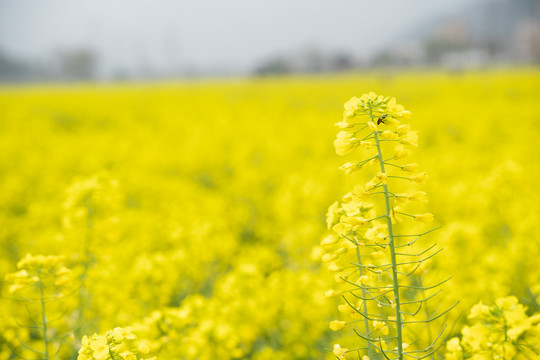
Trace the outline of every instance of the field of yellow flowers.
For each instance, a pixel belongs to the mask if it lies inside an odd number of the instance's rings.
[[[434,244],[440,251],[422,272],[427,285],[451,278],[433,300],[429,311],[436,315],[459,301],[457,306],[437,319],[434,329],[424,325],[414,328],[416,339],[434,338],[446,326],[430,359],[538,359],[540,353],[540,249],[539,142],[540,136],[540,70],[530,69],[454,73],[432,72],[389,73],[147,84],[18,86],[0,88],[0,355],[0,359],[304,359],[367,358],[359,351],[347,351],[366,345],[350,328],[339,325],[345,317],[338,298],[325,296],[336,284],[320,242],[329,234],[325,218],[329,206],[359,183],[367,183],[377,171],[359,171],[347,176],[338,168],[355,157],[349,154],[339,157],[333,145],[347,100],[371,91],[394,98],[413,114],[407,122],[418,134],[418,145],[410,159],[430,175],[423,188],[430,200],[420,208],[435,215],[432,228],[441,227],[419,240],[425,248]],[[377,322],[379,332],[389,332]],[[380,352],[371,358],[384,359]]]

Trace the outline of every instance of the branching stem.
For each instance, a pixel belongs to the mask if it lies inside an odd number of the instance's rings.
[[[367,293],[364,285],[362,285],[362,291],[363,303],[364,313],[368,315],[368,308],[367,301],[366,296],[367,298]],[[374,355],[374,351],[373,346],[371,342],[366,340],[368,353],[369,358],[373,358]],[[367,317],[364,317],[364,322],[365,332],[369,334],[369,322]],[[361,264],[361,259],[359,247],[357,245],[356,250],[358,264]],[[360,265],[359,267],[360,275],[363,275],[363,269]]]

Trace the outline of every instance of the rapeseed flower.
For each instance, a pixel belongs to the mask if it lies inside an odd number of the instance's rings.
[[[417,222],[427,223],[433,221],[434,216],[430,213],[412,215],[403,210],[400,205],[406,206],[408,201],[427,202],[426,192],[395,193],[388,189],[396,187],[394,182],[408,180],[422,185],[428,177],[425,172],[405,177],[400,173],[395,173],[397,169],[409,173],[415,173],[420,166],[416,163],[399,164],[394,162],[412,154],[406,146],[418,147],[418,133],[407,124],[400,123],[410,117],[410,112],[396,102],[394,98],[380,96],[371,92],[360,97],[353,97],[345,105],[344,120],[336,125],[345,131],[340,131],[334,144],[339,155],[351,153],[358,147],[376,151],[363,160],[346,162],[341,168],[347,176],[367,165],[378,163],[380,170],[363,186],[357,185],[353,190],[342,197],[342,203],[334,202],[327,213],[327,227],[337,235],[347,240],[342,252],[330,249],[321,257],[323,262],[330,262],[327,269],[332,272],[344,272],[345,268],[339,264],[349,264],[346,269],[351,269],[348,275],[335,277],[339,284],[347,284],[348,288],[340,295],[346,303],[338,305],[340,312],[347,314],[354,298],[361,300],[356,312],[364,318],[363,336],[355,329],[360,338],[367,342],[367,357],[372,356],[378,351],[385,351],[388,347],[387,342],[396,346],[397,359],[404,360],[404,351],[409,345],[404,342],[403,328],[406,324],[402,307],[419,302],[413,295],[403,306],[400,298],[401,282],[408,283],[405,277],[415,273],[415,277],[425,276],[428,257],[419,258],[432,248],[422,252],[408,254],[396,249],[412,244],[398,245],[402,239],[393,231],[393,225],[404,222],[404,218],[414,218]],[[330,328],[335,331],[348,325],[345,321],[335,320],[330,323]],[[383,149],[396,143],[393,156],[389,158],[383,155]],[[384,199],[383,206],[385,210],[381,213],[374,199],[379,195]],[[392,337],[376,342],[372,334],[377,333],[379,337],[387,337],[393,331]],[[370,312],[381,313],[375,316],[376,320],[369,323]],[[349,276],[356,272],[358,276],[355,282]],[[387,321],[395,322],[393,330],[387,325]],[[429,346],[414,353],[429,352]],[[333,241],[323,240],[323,244],[334,245]],[[334,296],[340,292],[332,290],[328,295]],[[419,312],[411,309],[412,317]],[[422,288],[413,283],[413,288]]]
[[[344,348],[340,348],[342,347],[338,344],[335,344],[333,349],[333,353],[338,359],[343,360],[341,359],[346,359],[346,355],[348,351],[348,349]]]

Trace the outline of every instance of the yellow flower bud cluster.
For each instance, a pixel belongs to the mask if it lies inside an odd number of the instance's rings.
[[[400,144],[418,146],[418,137],[416,131],[410,131],[409,125],[401,125],[401,120],[410,118],[410,112],[401,105],[397,104],[395,98],[385,97],[371,93],[362,95],[360,98],[354,97],[344,104],[345,109],[342,121],[335,124],[342,130],[337,135],[334,145],[336,149],[336,153],[341,156],[348,154],[360,146],[365,149],[369,150],[374,148],[374,143],[357,136],[362,127],[367,127],[371,130],[377,132],[382,123],[392,128],[381,131],[381,138],[388,140],[398,141]]]
[[[89,251],[92,246],[96,246],[95,240],[100,238],[110,241],[115,241],[118,237],[118,227],[119,219],[117,216],[117,211],[121,203],[119,188],[119,181],[104,171],[99,171],[91,176],[77,179],[66,189],[66,196],[63,205],[62,223],[63,235],[69,241],[68,246],[73,247],[75,251],[81,251],[78,249],[81,245],[86,247],[83,252]],[[94,234],[100,234],[96,237]]]
[[[85,335],[82,339],[81,344],[81,349],[79,350],[77,360],[107,360],[112,359],[135,360],[156,360],[156,357],[146,357],[150,350],[148,346],[145,342],[141,342],[137,345],[132,341],[137,338],[132,332],[132,327],[123,328],[117,327],[103,335],[99,335],[95,334],[89,337]]]
[[[495,305],[488,306],[481,303],[477,304],[471,309],[469,317],[475,324],[463,327],[461,331],[461,338],[455,337],[449,340],[446,344],[445,360],[484,359],[536,359],[540,351],[540,314],[528,316],[526,312],[526,307],[519,303],[517,298],[512,296],[497,299]]]
[[[360,141],[357,140],[352,133],[346,131],[342,131],[337,134],[337,137],[334,143],[335,148],[338,155],[345,155],[357,148],[360,144]]]
[[[17,267],[20,271],[6,275],[6,281],[10,282],[9,291],[13,293],[25,290],[31,291],[37,287],[47,288],[50,291],[52,287],[55,292],[59,292],[71,286],[72,280],[72,271],[64,266],[64,256],[47,256],[41,255],[33,256],[28,254],[18,262]]]
[[[360,117],[365,115],[372,110],[372,115],[377,117],[384,116],[386,121],[391,124],[396,125],[400,124],[400,119],[406,119],[410,118],[410,112],[404,109],[402,105],[397,104],[395,98],[380,96],[382,95],[376,95],[373,91],[368,94],[365,94],[360,97],[352,97],[349,101],[344,104],[344,110],[343,121],[339,123],[341,128],[354,126],[355,121]]]

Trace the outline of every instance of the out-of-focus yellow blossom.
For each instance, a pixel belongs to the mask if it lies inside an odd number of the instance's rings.
[[[370,279],[368,275],[362,275],[362,277],[361,275],[357,281],[357,284],[366,285],[368,284],[369,280]]]
[[[484,358],[489,359],[534,359],[540,347],[540,315],[527,316],[525,307],[519,303],[517,298],[513,296],[496,299],[496,305],[490,306],[479,303],[472,307],[468,318],[477,323],[471,326],[463,326],[461,339],[456,337],[449,340],[446,345],[447,352],[445,356],[447,360]]]
[[[402,210],[400,206],[396,206],[392,208],[390,215],[391,218],[393,223],[399,223],[403,222],[403,218],[400,215],[400,214]]]
[[[490,313],[489,307],[481,303],[480,303],[473,306],[468,317],[471,319],[475,319],[473,318],[480,319],[489,316],[489,311]]]
[[[406,164],[401,166],[401,169],[404,171],[409,172],[413,172],[417,170],[419,166],[415,163],[410,163],[412,164]]]
[[[326,221],[328,229],[329,229],[339,221],[339,204],[336,200],[328,209],[328,211],[326,215]]]
[[[410,131],[411,127],[409,124],[404,124],[397,126],[397,127],[396,131],[399,136],[403,136],[407,134]]]
[[[332,289],[330,289],[326,291],[325,294],[326,297],[337,297],[341,295],[341,293]]]
[[[421,191],[417,191],[409,195],[408,196],[408,200],[422,202],[427,202],[428,200],[427,195],[425,192]]]
[[[374,178],[368,182],[365,187],[368,191],[372,189],[378,185],[387,183],[387,174],[379,172],[376,176],[372,177]]]
[[[414,215],[414,219],[420,222],[427,223],[429,223],[433,221],[434,217],[434,215],[430,213],[425,213],[427,214],[418,214]]]
[[[339,238],[336,236],[332,234],[330,234],[321,241],[321,245],[323,246],[327,246],[332,245],[339,241]]]
[[[347,162],[347,163],[341,166],[340,169],[344,171],[347,176],[353,172],[360,170],[362,167],[362,163],[360,162]]]
[[[121,342],[125,340],[123,339],[132,340],[136,338],[136,336],[132,333],[132,329],[131,327],[125,328],[121,328],[117,327],[112,330],[112,336],[115,342]]]
[[[125,328],[115,327],[112,331],[108,331],[105,335],[99,335],[95,334],[89,337],[85,335],[81,341],[81,347],[78,353],[78,360],[110,360],[119,358],[129,360],[149,360],[156,359],[156,357],[148,358],[144,357],[150,350],[147,344],[136,346],[133,340],[137,338],[132,332],[132,328]]]
[[[397,103],[395,98],[391,98],[387,104],[388,112],[388,117],[391,119],[396,119],[394,120],[402,119],[406,120],[411,118],[411,112],[405,109],[402,105],[398,104]],[[398,120],[397,122],[392,123],[392,125],[397,125],[399,124]]]
[[[344,104],[345,111],[344,112],[344,118],[350,118],[354,116],[361,103],[360,99],[356,97],[352,97],[351,99]]]
[[[392,140],[396,140],[399,138],[398,134],[392,131],[386,130],[384,131],[383,131],[381,135],[383,139]]]
[[[338,272],[343,270],[343,268],[339,266],[335,263],[331,263],[328,267],[328,270],[332,272]]]
[[[46,303],[51,338],[74,332],[79,335],[63,337],[58,359],[76,359],[83,334],[102,333],[117,326],[134,325],[137,345],[143,341],[162,359],[188,358],[206,360],[248,357],[255,360],[336,358],[327,348],[336,342],[353,350],[359,342],[353,331],[332,332],[327,323],[332,319],[361,320],[355,326],[363,328],[363,316],[338,312],[335,306],[344,305],[355,311],[341,299],[366,274],[370,286],[387,285],[375,271],[389,259],[370,256],[389,242],[384,218],[368,222],[347,244],[357,244],[367,265],[362,276],[350,263],[358,263],[353,248],[333,262],[345,271],[331,274],[319,260],[324,254],[345,246],[342,241],[347,229],[334,223],[339,242],[312,247],[324,230],[324,215],[329,205],[340,197],[368,202],[381,195],[365,192],[364,184],[380,169],[373,160],[347,178],[337,167],[354,158],[341,161],[332,147],[333,129],[354,132],[367,125],[369,117],[361,114],[362,101],[380,101],[378,96],[359,98],[351,117],[340,119],[336,111],[360,86],[395,95],[417,114],[409,127],[404,112],[400,118],[374,113],[377,129],[402,134],[418,129],[421,151],[395,141],[382,142],[383,153],[398,165],[419,162],[433,180],[426,189],[430,197],[429,209],[422,203],[389,201],[411,214],[431,212],[444,221],[443,228],[418,240],[403,238],[399,252],[412,252],[435,242],[445,249],[441,256],[434,256],[424,275],[397,276],[412,285],[432,285],[451,275],[440,296],[443,304],[426,307],[429,315],[459,300],[461,305],[438,320],[431,337],[444,322],[448,325],[441,338],[458,336],[468,317],[460,311],[511,294],[522,300],[534,324],[540,298],[540,250],[533,236],[540,232],[536,180],[540,173],[535,145],[540,134],[537,99],[540,71],[529,69],[466,70],[456,74],[440,72],[391,72],[390,77],[365,74],[318,78],[303,77],[173,83],[36,86],[30,85],[0,86],[0,190],[0,248],[0,278],[17,271],[16,264],[26,253],[62,256],[72,273],[71,281],[49,287],[56,300]],[[10,294],[11,280],[3,283],[0,317],[0,359],[16,358],[11,349],[26,359],[43,358],[21,346],[21,342],[42,352],[41,332],[21,326],[40,322],[39,305],[19,301],[28,289],[35,298],[37,287],[25,284]],[[389,185],[395,194],[415,194],[416,183],[389,178]],[[404,217],[398,232],[416,234],[432,228]],[[423,324],[413,327],[419,341],[407,340],[410,349],[429,345],[427,328]],[[368,307],[368,311],[393,312],[395,304]],[[376,154],[376,146],[358,151],[366,159]],[[388,175],[407,176],[398,168],[386,168]],[[361,214],[366,220],[382,215],[379,203],[371,216]],[[348,123],[346,128],[333,127],[331,118]],[[51,342],[48,353],[53,359],[59,342]],[[324,291],[333,288],[337,297],[326,300]],[[419,292],[406,290],[406,297],[424,298]],[[353,306],[363,312],[363,303],[352,300]],[[354,138],[374,143],[359,133]],[[357,358],[357,350],[346,357]],[[520,333],[519,321],[513,328]]]
[[[24,258],[17,263],[18,272],[12,273],[5,276],[6,281],[13,284],[9,288],[10,292],[15,293],[23,290],[30,291],[37,291],[37,287],[41,287],[45,288],[47,292],[62,292],[72,284],[72,271],[64,266],[64,256],[48,256],[40,255],[34,256],[27,254]],[[55,286],[55,289],[50,288]]]
[[[448,351],[453,353],[462,351],[462,348],[460,344],[460,339],[456,337],[451,339],[447,342],[446,347]]]
[[[342,329],[346,324],[346,322],[345,321],[333,320],[332,322],[331,320],[329,327],[334,331],[336,331]]]
[[[360,141],[360,146],[365,149],[368,150],[372,149],[374,146],[373,142],[369,141]]]
[[[405,157],[410,156],[411,152],[410,150],[404,148],[403,146],[399,145],[397,147],[396,145],[394,152],[393,159],[397,160]]]
[[[340,129],[344,129],[352,127],[353,125],[345,121],[342,121],[335,124],[335,125],[339,127]]]
[[[426,173],[424,172],[414,176],[410,176],[409,179],[411,181],[416,183],[421,184],[425,183],[428,177]]]
[[[408,131],[408,132],[401,136],[399,140],[401,144],[410,145],[417,147],[418,147],[418,138],[417,131]]]
[[[337,358],[341,360],[346,358],[346,354],[348,351],[348,349],[344,348],[340,348],[342,347],[338,344],[335,344],[333,349],[333,353]]]
[[[388,335],[389,331],[389,329],[385,322],[383,321],[373,321],[373,325],[374,331],[376,331],[380,332],[385,335]]]
[[[372,121],[368,121],[367,124],[369,128],[373,131],[378,131],[378,128],[376,124]]]
[[[337,139],[333,142],[336,149],[336,153],[341,156],[343,156],[351,152],[359,146],[359,142],[352,133],[346,131],[342,131],[337,134]]]

